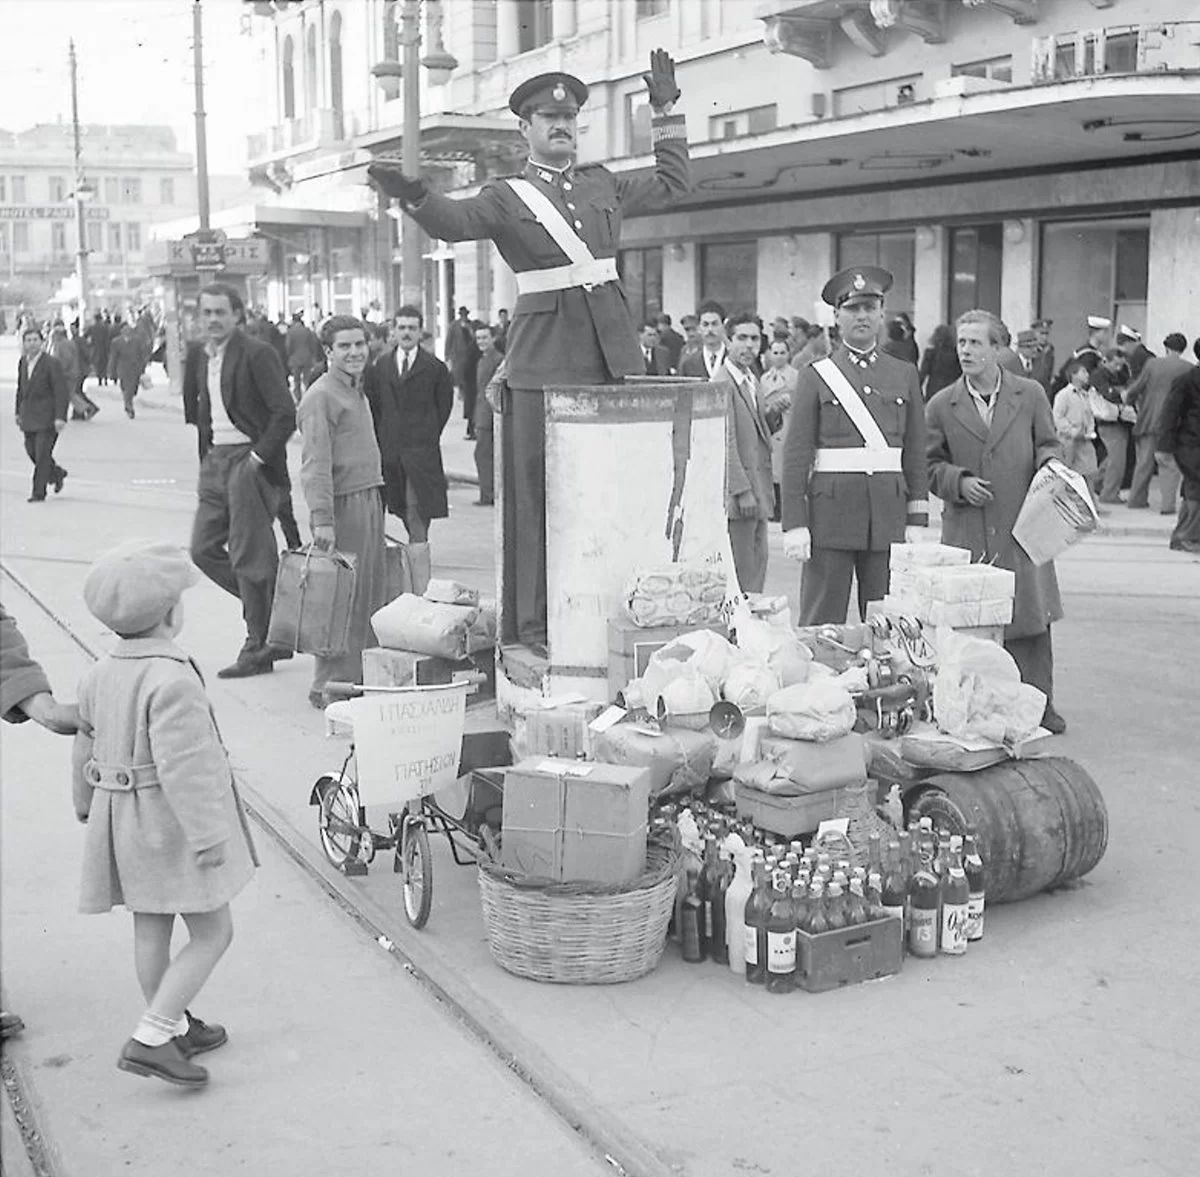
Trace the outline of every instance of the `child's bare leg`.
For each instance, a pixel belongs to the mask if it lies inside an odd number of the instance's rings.
[[[184,913],[182,917],[189,931],[190,939],[169,964],[149,1005],[146,1015],[177,1022],[207,980],[232,941],[233,929],[231,911],[227,904],[214,911],[202,913]]]
[[[135,966],[138,979],[147,1004],[152,1002],[170,962],[170,946],[175,917],[173,914],[148,913],[133,913],[135,937]]]

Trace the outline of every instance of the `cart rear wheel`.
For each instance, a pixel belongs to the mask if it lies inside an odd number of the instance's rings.
[[[414,928],[419,929],[425,925],[429,917],[432,899],[432,861],[429,839],[424,824],[418,821],[409,821],[404,824],[401,850],[404,906],[407,919]]]
[[[359,800],[356,786],[352,783],[328,775],[317,781],[320,800],[318,810],[319,836],[321,846],[329,862],[337,869],[342,869],[347,861],[359,855],[361,836],[359,822]]]

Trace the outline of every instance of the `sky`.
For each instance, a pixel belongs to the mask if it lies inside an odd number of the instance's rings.
[[[180,148],[194,155],[192,39],[192,0],[0,0],[0,25],[5,31],[5,60],[0,72],[0,128],[17,132],[36,124],[70,119],[68,41],[75,39],[79,79],[79,116],[82,123],[166,123],[175,130]],[[238,0],[202,0],[209,169],[213,173],[244,173],[247,135],[263,129],[274,118],[266,98],[271,89],[271,64],[262,57],[263,38],[244,35],[240,27],[252,8]],[[270,23],[254,17],[254,25],[261,31]]]

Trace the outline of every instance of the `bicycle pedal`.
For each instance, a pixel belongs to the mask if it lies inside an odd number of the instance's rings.
[[[358,858],[349,859],[343,864],[342,871],[348,877],[359,877],[368,875],[369,871],[367,864]]]

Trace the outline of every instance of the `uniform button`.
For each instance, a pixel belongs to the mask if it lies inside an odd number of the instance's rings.
[[[873,391],[870,386],[864,386],[863,390],[865,394],[869,394]]]
[[[568,182],[564,182],[563,186],[565,191],[572,191],[572,185]]]
[[[569,201],[567,203],[567,208],[573,212],[575,208],[574,204]]]
[[[129,778],[127,773],[123,771],[119,771],[116,775],[116,780],[119,785],[124,786],[129,783]]]
[[[583,227],[581,222],[577,218],[574,222],[574,226],[578,229],[580,229]]]

